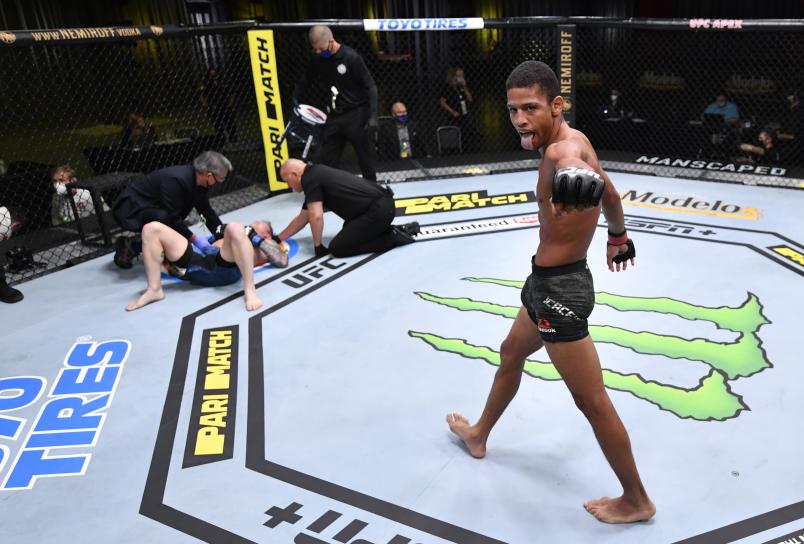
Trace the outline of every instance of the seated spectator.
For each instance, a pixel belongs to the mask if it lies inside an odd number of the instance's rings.
[[[746,158],[747,162],[770,165],[778,164],[780,161],[779,149],[777,143],[776,133],[768,128],[760,131],[755,141],[748,143],[743,143],[739,145],[739,149],[747,154]]]
[[[414,158],[420,158],[427,155],[426,148],[422,142],[415,124],[409,117],[405,104],[401,102],[395,102],[391,107],[392,120],[380,125],[378,137],[378,152],[381,160],[388,160]]]
[[[725,93],[719,93],[716,97],[715,101],[707,106],[703,113],[704,115],[709,114],[716,114],[722,116],[726,124],[733,126],[737,126],[739,123],[739,112],[736,104],[728,99]]]
[[[604,119],[621,119],[629,116],[629,112],[625,109],[625,103],[622,94],[619,90],[612,89],[605,103],[599,109],[600,116]]]
[[[121,136],[120,146],[123,147],[135,148],[148,146],[153,144],[156,140],[156,133],[152,126],[146,123],[145,117],[142,113],[130,112],[127,117],[126,123]]]
[[[83,219],[94,214],[94,208],[89,190],[77,188],[73,186],[77,181],[75,170],[69,165],[65,164],[56,167],[49,173],[55,192],[52,199],[51,213],[52,217],[52,224],[56,226],[72,222],[79,218]],[[76,216],[70,203],[70,199],[74,201],[78,217]],[[108,206],[101,200],[105,211],[109,210]]]

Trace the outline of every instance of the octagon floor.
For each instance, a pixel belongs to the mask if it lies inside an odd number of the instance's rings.
[[[493,433],[486,459],[474,460],[449,432],[443,417],[452,410],[477,418],[499,361],[498,347],[509,327],[537,240],[532,172],[395,184],[399,221],[419,220],[423,228],[417,243],[382,254],[342,259],[313,257],[308,230],[294,240],[290,269],[256,271],[263,308],[247,314],[238,289],[167,284],[165,300],[129,314],[122,309],[144,286],[142,265],[120,272],[106,256],[21,285],[26,300],[0,310],[0,542],[229,542],[394,544],[479,543],[780,543],[804,533],[803,394],[796,311],[804,305],[803,192],[613,173],[639,254],[635,269],[614,275],[605,268],[605,225],[602,219],[587,259],[595,278],[596,306],[590,321],[612,398],[629,431],[640,472],[659,512],[652,521],[626,526],[602,525],[584,511],[582,501],[620,491],[589,427],[542,351],[528,362],[520,391]],[[280,229],[296,213],[301,197],[288,193],[231,213],[224,220],[270,219]],[[338,217],[326,214],[325,239],[338,231]]]

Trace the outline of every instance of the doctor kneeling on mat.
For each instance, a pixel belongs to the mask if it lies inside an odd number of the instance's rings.
[[[362,179],[352,174],[323,165],[309,165],[298,159],[289,159],[281,166],[280,175],[293,191],[304,193],[304,203],[299,213],[278,236],[283,242],[309,224],[317,258],[331,252],[336,258],[375,252],[384,252],[398,246],[409,244],[415,241],[414,235],[419,233],[419,226],[416,222],[398,226],[391,224],[395,216],[395,206],[392,190]],[[327,249],[322,240],[324,207],[332,211],[344,220],[343,228],[331,241]]]

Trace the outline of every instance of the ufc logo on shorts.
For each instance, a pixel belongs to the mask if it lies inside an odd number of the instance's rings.
[[[577,319],[577,317],[575,313],[567,307],[560,303],[554,300],[549,297],[546,297],[543,302],[547,307],[553,310],[560,315]]]

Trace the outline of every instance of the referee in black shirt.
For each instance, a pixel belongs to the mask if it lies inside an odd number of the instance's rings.
[[[310,63],[304,75],[295,88],[293,96],[296,103],[301,103],[312,82],[323,85],[327,96],[326,103],[328,118],[323,130],[323,141],[320,158],[321,163],[337,168],[347,140],[353,146],[364,179],[376,181],[376,173],[368,129],[376,130],[377,126],[377,89],[373,79],[360,55],[353,49],[336,41],[329,27],[316,25],[310,29],[308,37],[316,56]]]
[[[282,166],[280,172],[282,178],[294,192],[304,191],[305,201],[300,212],[278,236],[283,241],[297,233],[309,223],[311,228],[316,257],[331,252],[336,258],[374,252],[383,252],[398,246],[408,244],[415,241],[412,235],[418,232],[418,224],[414,223],[398,226],[390,225],[395,216],[395,204],[392,192],[376,184],[367,182],[349,173],[323,165],[308,165],[297,159],[289,159]],[[322,242],[324,206],[344,220],[343,228],[331,241],[328,249]]]

